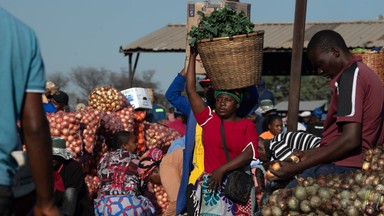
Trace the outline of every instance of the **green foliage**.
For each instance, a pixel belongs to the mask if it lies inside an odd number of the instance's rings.
[[[201,17],[201,19],[198,26],[193,26],[188,34],[190,36],[189,43],[190,46],[195,47],[197,41],[204,39],[210,39],[220,37],[229,37],[237,35],[252,33],[254,25],[250,20],[250,18],[245,15],[244,12],[238,12],[226,6],[221,9],[216,9],[207,17],[203,12],[199,11],[197,12]]]
[[[300,101],[321,100],[328,100],[331,95],[331,90],[327,83],[329,82],[326,78],[319,76],[302,76],[301,82],[300,93]],[[266,89],[267,89],[274,93],[276,103],[283,101],[289,101],[289,94],[290,76],[263,76],[262,78],[266,84]]]

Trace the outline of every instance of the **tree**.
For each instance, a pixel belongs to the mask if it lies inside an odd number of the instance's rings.
[[[327,79],[323,77],[319,76],[303,76],[301,81],[300,96],[300,100],[328,100],[331,95],[331,90],[327,84]],[[288,101],[289,93],[289,76],[265,76],[262,78],[266,83],[266,88],[273,92],[275,97],[276,103],[283,101]]]
[[[80,97],[87,98],[89,94],[90,94],[92,90],[100,86],[107,85],[110,75],[112,72],[103,68],[98,69],[91,67],[86,68],[82,67],[77,67],[70,72],[71,81],[79,87],[80,89],[78,93]]]
[[[331,95],[331,88],[327,85],[328,81],[327,78],[320,76],[303,76],[301,82],[300,100],[320,100],[329,99]]]
[[[56,84],[60,89],[64,91],[69,95],[70,99],[70,106],[73,107],[78,103],[88,103],[88,95],[96,88],[102,86],[107,86],[112,87],[120,91],[126,89],[129,83],[127,71],[115,72],[102,68],[99,69],[91,67],[78,67],[71,70],[71,71],[67,76],[60,72],[49,75],[50,80]],[[158,89],[159,83],[152,80],[155,73],[155,70],[149,70],[136,75],[133,81],[133,85],[137,87],[150,88],[155,92],[158,97],[160,102],[164,102],[167,100],[165,98]]]
[[[71,80],[69,78],[61,73],[56,73],[48,75],[48,80],[54,83],[55,83],[56,86],[60,88],[64,88],[69,84],[67,83]]]

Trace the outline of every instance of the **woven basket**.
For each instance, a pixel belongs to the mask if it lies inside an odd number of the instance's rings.
[[[258,84],[262,73],[263,51],[263,47],[264,31],[258,31],[254,33],[235,36],[201,40],[197,42],[197,48],[204,67],[208,75],[212,82],[214,89],[236,89]]]
[[[360,56],[362,57],[362,61],[370,67],[378,76],[384,85],[384,51],[378,52],[356,52],[352,51],[353,55],[356,56]]]

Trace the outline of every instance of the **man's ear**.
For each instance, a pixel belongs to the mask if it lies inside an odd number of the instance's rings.
[[[336,47],[332,47],[331,50],[332,55],[336,56],[334,57],[339,57],[340,55],[340,49]]]
[[[238,103],[237,102],[236,109],[239,109],[240,108],[240,104]]]

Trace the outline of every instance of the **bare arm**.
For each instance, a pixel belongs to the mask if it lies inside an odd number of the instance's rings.
[[[54,205],[53,182],[52,150],[49,125],[43,110],[42,103],[42,98],[41,94],[35,93],[26,93],[26,94],[22,110],[21,121],[22,131],[25,142],[27,148],[27,152],[32,173],[36,185],[37,199],[35,209],[35,215],[59,215],[59,211]]]
[[[205,106],[206,106],[204,102],[200,96],[196,91],[196,69],[195,71],[196,61],[197,52],[195,49],[191,48],[191,52],[190,53],[188,67],[186,75],[186,90],[191,106],[193,113],[195,114],[199,113],[204,110]]]
[[[335,141],[328,146],[309,150],[304,152],[305,160],[297,164],[292,165],[291,163],[282,162],[282,166],[280,170],[277,171],[271,170],[272,173],[281,178],[286,178],[292,176],[301,172],[306,169],[319,164],[328,163],[336,161],[344,157],[350,152],[355,149],[361,146],[361,123],[347,123],[342,126],[343,132]]]
[[[183,76],[185,77],[186,73],[185,66],[179,73]]]

